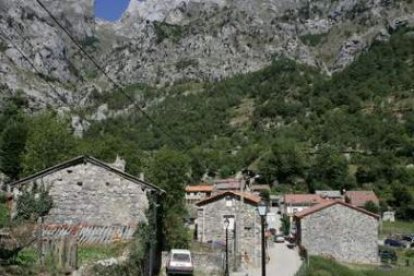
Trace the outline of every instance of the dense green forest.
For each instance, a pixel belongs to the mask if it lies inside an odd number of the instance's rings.
[[[158,160],[168,159],[173,164],[176,155],[178,165],[187,170],[186,181],[196,183],[204,173],[224,177],[230,176],[244,168],[250,168],[260,173],[262,182],[276,183],[274,192],[293,191],[311,192],[316,189],[374,189],[382,199],[381,208],[395,207],[401,219],[414,219],[414,97],[414,30],[401,29],[393,34],[389,42],[376,42],[344,71],[328,76],[314,69],[287,59],[275,60],[272,65],[258,72],[237,76],[215,83],[182,83],[159,89],[138,85],[131,85],[124,91],[134,98],[138,98],[156,124],[146,119],[137,109],[125,115],[94,123],[81,139],[73,137],[69,128],[69,118],[59,117],[52,111],[28,117],[24,111],[26,102],[17,97],[4,104],[0,118],[0,169],[11,178],[15,179],[78,154],[88,154],[111,162],[118,153],[127,160],[128,171],[134,174],[143,171],[156,180],[160,179]],[[97,105],[106,101],[111,109],[121,109],[131,104],[125,96],[118,91],[94,95]],[[162,186],[167,189],[171,182],[166,181]]]

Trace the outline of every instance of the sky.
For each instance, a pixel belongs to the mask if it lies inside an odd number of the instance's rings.
[[[129,0],[96,0],[95,5],[95,11],[96,17],[104,19],[110,21],[114,21],[118,20],[126,9],[129,3]]]

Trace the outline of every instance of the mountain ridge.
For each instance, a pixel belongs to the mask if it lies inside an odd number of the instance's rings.
[[[328,74],[342,70],[375,41],[389,39],[390,32],[402,25],[411,25],[414,21],[414,4],[407,1],[368,0],[364,1],[349,0],[329,1],[324,0],[310,1],[267,0],[263,1],[206,0],[132,1],[121,19],[113,24],[95,20],[93,12],[94,0],[68,1],[63,4],[48,0],[43,2],[63,25],[67,28],[114,80],[126,85],[140,83],[156,86],[163,86],[190,81],[215,82],[239,74],[257,71],[271,64],[272,60],[286,57],[301,63],[313,66]],[[92,94],[107,91],[108,81],[81,53],[40,7],[34,2],[0,0],[0,7],[4,12],[0,18],[0,30],[12,39],[35,65],[36,71],[22,59],[21,54],[3,38],[1,57],[0,83],[14,93],[20,89],[29,100],[32,109],[37,110],[52,106],[63,110],[87,107],[93,102]],[[56,89],[51,89],[49,82]]]

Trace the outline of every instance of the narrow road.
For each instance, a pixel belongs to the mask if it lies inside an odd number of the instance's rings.
[[[302,263],[296,248],[292,249],[287,248],[286,243],[276,243],[269,248],[270,260],[266,267],[266,275],[273,276],[294,276],[299,269]],[[261,276],[261,268],[249,268],[248,276]]]
[[[270,260],[267,264],[266,269],[266,275],[271,276],[294,276],[299,269],[302,263],[298,253],[297,248],[291,249],[287,248],[287,243],[278,243],[270,242],[268,249],[268,255],[270,256]],[[261,276],[261,267],[250,267],[248,271],[248,276]],[[280,227],[280,215],[277,214],[278,208],[272,208],[271,212],[276,213],[277,220],[276,224],[278,230]]]

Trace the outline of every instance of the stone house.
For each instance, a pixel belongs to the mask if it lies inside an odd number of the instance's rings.
[[[287,215],[292,218],[293,218],[294,214],[303,210],[311,207],[318,204],[325,202],[326,200],[319,195],[317,194],[285,194],[283,198],[283,205],[282,209],[283,213]]]
[[[364,206],[367,202],[371,201],[378,206],[379,204],[379,200],[375,193],[372,191],[346,191],[345,194],[345,201],[350,204],[354,205],[358,207],[364,207]]]
[[[260,252],[260,218],[257,212],[257,205],[260,201],[260,197],[249,193],[233,191],[226,191],[205,199],[197,203],[196,235],[199,242],[215,244],[225,245],[225,232],[224,221],[227,217],[231,223],[228,230],[229,250],[232,255],[244,256],[256,264],[259,260]]]
[[[86,156],[80,156],[15,182],[10,185],[15,201],[23,189],[32,189],[35,185],[44,187],[49,193],[53,201],[53,206],[47,216],[43,218],[42,231],[44,237],[55,237],[71,235],[76,235],[80,243],[109,243],[115,241],[131,239],[138,225],[147,221],[146,212],[149,207],[149,198],[152,197],[156,200],[164,191],[153,185],[124,172],[123,168],[125,163],[119,161],[117,167],[111,166],[92,157]]]
[[[191,204],[199,201],[205,198],[210,197],[213,191],[214,186],[210,185],[198,185],[192,186],[188,185],[185,190],[186,194],[185,197],[187,204]]]
[[[364,263],[371,264],[378,263],[378,236],[379,216],[369,212],[364,209],[348,204],[342,201],[328,201],[304,210],[295,214],[295,219],[297,231],[296,237],[299,245],[302,249],[305,249],[308,255],[318,255],[331,257],[340,262],[353,263]]]

